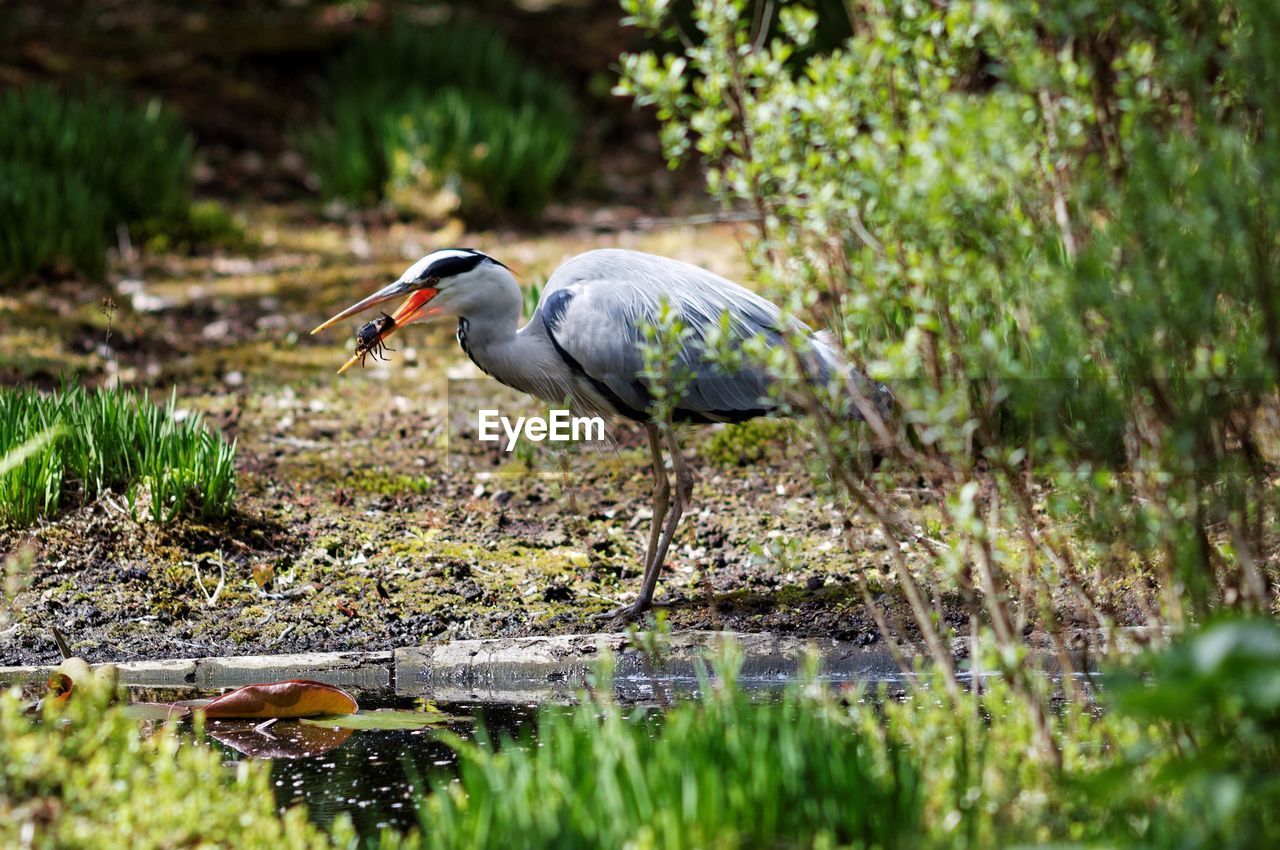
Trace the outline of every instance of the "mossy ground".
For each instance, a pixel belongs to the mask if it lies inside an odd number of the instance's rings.
[[[737,277],[745,276],[733,229],[714,225],[638,234],[573,232],[554,234],[419,232],[400,224],[380,230],[312,222],[284,207],[246,211],[247,231],[259,245],[253,256],[159,257],[109,288],[67,287],[18,294],[0,303],[6,378],[52,384],[63,378],[177,387],[182,406],[202,411],[239,444],[240,493],[236,515],[216,526],[187,522],[163,528],[135,522],[120,499],[104,498],[27,532],[0,532],[0,551],[32,548],[36,557],[14,606],[16,620],[0,638],[0,662],[54,661],[49,626],[58,626],[88,659],[386,648],[436,639],[587,631],[599,628],[589,617],[635,597],[647,532],[651,477],[642,433],[622,428],[615,447],[589,456],[569,475],[492,475],[489,449],[445,438],[450,380],[485,381],[455,345],[452,324],[414,326],[397,335],[391,360],[337,376],[356,323],[313,338],[308,333],[319,321],[395,275],[418,253],[442,244],[475,244],[515,267],[525,281],[541,281],[566,257],[594,246],[621,245],[683,257]],[[841,535],[838,515],[817,496],[804,464],[802,443],[785,427],[689,430],[685,443],[698,475],[694,506],[677,535],[658,594],[677,628],[723,627],[871,640],[874,630],[853,583],[853,569],[870,570],[876,587],[887,564],[884,541],[870,523],[854,532],[861,551],[851,552]],[[102,298],[116,302],[109,340]],[[507,458],[500,469],[518,472],[522,463]]]

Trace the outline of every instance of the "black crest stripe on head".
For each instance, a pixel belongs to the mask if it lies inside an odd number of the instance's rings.
[[[509,268],[503,263],[495,258],[473,248],[460,248],[459,250],[471,252],[479,256],[484,260],[486,260],[504,268]]]
[[[424,279],[432,278],[443,279],[471,271],[487,260],[497,262],[483,254],[466,249],[459,249],[450,252],[432,261],[419,278]]]

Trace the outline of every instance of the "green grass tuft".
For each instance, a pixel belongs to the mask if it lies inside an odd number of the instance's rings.
[[[190,167],[194,141],[175,115],[155,102],[141,107],[114,93],[89,89],[75,96],[64,95],[45,85],[6,92],[0,102],[0,283],[17,281],[50,268],[100,275],[104,268],[106,247],[113,240],[117,226],[135,227],[146,220],[183,219],[190,203]]]
[[[390,197],[405,199],[430,195],[447,186],[457,191],[465,211],[487,214],[508,213],[532,217],[541,211],[570,161],[579,121],[571,96],[563,83],[522,61],[499,36],[487,29],[463,24],[423,28],[400,22],[386,32],[364,35],[332,66],[322,95],[332,109],[328,120],[299,139],[327,195],[362,204]]]
[[[78,175],[66,173],[52,173],[20,163],[0,160],[0,281],[20,279],[39,270],[54,266],[66,266],[96,277],[104,271],[107,246],[106,222],[108,218],[107,205],[89,189]]]
[[[53,428],[61,429],[57,436],[12,469],[0,475],[0,525],[23,526],[56,513],[59,508],[111,491],[122,492],[135,512],[141,506],[154,522],[168,522],[185,513],[208,518],[226,515],[231,509],[236,487],[234,464],[235,445],[204,426],[201,416],[178,417],[174,395],[163,407],[151,403],[148,395],[119,390],[70,387],[48,395],[25,389],[0,389],[0,455]]]

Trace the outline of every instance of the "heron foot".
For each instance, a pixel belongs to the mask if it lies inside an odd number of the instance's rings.
[[[610,610],[591,615],[588,619],[593,622],[616,622],[623,625],[637,621],[654,606],[648,605],[642,606],[637,602],[620,606]]]

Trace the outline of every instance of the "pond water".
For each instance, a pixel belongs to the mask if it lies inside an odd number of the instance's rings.
[[[415,789],[425,786],[433,776],[454,771],[457,760],[453,749],[441,740],[440,730],[331,730],[282,720],[262,730],[258,721],[208,721],[205,740],[196,743],[219,748],[229,768],[246,759],[271,759],[271,780],[280,808],[305,803],[312,821],[328,827],[339,814],[349,815],[362,839],[373,839],[384,827],[408,828],[417,824]],[[482,728],[494,741],[531,732],[539,709],[533,705],[460,703],[436,706],[452,715],[467,719],[444,727],[451,733],[471,741]],[[362,699],[362,708],[414,708],[412,699],[387,700],[374,705]]]
[[[362,840],[373,840],[387,827],[403,830],[418,824],[417,805],[425,788],[456,775],[457,755],[446,739],[476,740],[482,734],[487,741],[531,740],[539,712],[569,704],[589,680],[574,672],[592,655],[570,645],[581,637],[540,639],[531,658],[486,658],[482,664],[474,660],[480,648],[458,647],[453,656],[433,654],[429,677],[414,665],[415,656],[398,657],[391,678],[395,686],[345,687],[358,700],[361,710],[386,709],[415,710],[431,699],[436,710],[458,719],[438,728],[419,730],[356,730],[319,727],[294,721],[208,720],[199,739],[187,721],[177,727],[191,745],[215,748],[229,771],[248,759],[269,760],[270,780],[280,809],[303,804],[316,825],[329,826],[340,815],[349,816]],[[614,702],[659,710],[675,702],[697,697],[706,680],[696,675],[704,648],[697,635],[672,636],[662,663],[655,667],[646,654],[623,646],[615,657],[609,695]],[[737,685],[763,702],[775,698],[796,681],[801,647],[772,637],[739,636],[745,646],[755,648],[742,659]],[[890,696],[898,696],[904,684],[881,652],[830,643],[822,660],[823,673],[814,680],[832,688],[889,686]],[[180,664],[171,671],[175,684],[127,686],[128,701],[160,703],[214,696],[222,689],[208,681],[199,688],[185,683],[195,676]],[[44,676],[20,681],[33,699],[45,691]],[[264,676],[271,681],[307,676],[283,667]],[[387,681],[389,670],[373,664],[370,682]],[[248,671],[223,671],[223,679],[248,676]],[[549,649],[544,644],[556,641],[566,645]],[[240,682],[225,681],[223,687],[235,687]]]
[[[265,726],[254,720],[207,721],[205,739],[193,743],[219,748],[229,768],[246,759],[270,759],[271,778],[279,808],[305,803],[312,821],[327,827],[341,814],[349,815],[361,840],[370,841],[385,827],[404,829],[417,825],[417,789],[429,787],[431,778],[455,774],[457,760],[455,752],[442,738],[443,731],[471,741],[481,734],[497,744],[533,733],[539,711],[563,707],[563,703],[440,702],[434,707],[460,720],[440,728],[410,731],[325,729],[283,720]],[[653,682],[616,682],[612,698],[623,703],[660,707],[698,695],[697,680]],[[361,710],[382,708],[413,709],[419,703],[414,697],[359,694]],[[781,694],[789,680],[747,680],[740,683],[758,699],[769,700]],[[185,734],[191,734],[191,726],[184,723]]]

